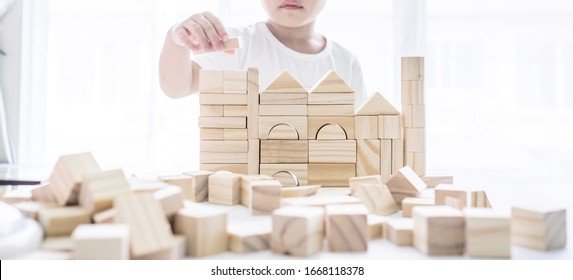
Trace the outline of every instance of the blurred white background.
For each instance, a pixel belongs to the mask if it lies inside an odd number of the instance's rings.
[[[318,30],[356,53],[361,61],[369,92],[380,91],[400,109],[398,57],[405,55],[424,55],[426,59],[426,91],[428,171],[432,173],[450,173],[456,170],[494,170],[512,172],[532,172],[542,176],[562,178],[573,166],[573,6],[573,2],[565,0],[383,0],[352,1],[330,0],[318,21]],[[229,27],[266,20],[259,0],[230,1],[182,0],[51,0],[47,1],[23,0],[30,3],[35,28],[24,30],[34,40],[34,53],[35,65],[44,70],[46,86],[33,88],[26,99],[29,103],[21,107],[23,117],[18,148],[20,163],[51,165],[60,154],[91,150],[103,167],[120,167],[146,171],[189,170],[198,168],[197,96],[173,100],[164,96],[158,85],[157,62],[166,31],[177,22],[194,13],[208,10],[220,16]]]

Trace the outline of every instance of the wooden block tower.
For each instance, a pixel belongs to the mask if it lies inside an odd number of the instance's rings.
[[[426,172],[425,129],[424,81],[424,57],[403,57],[401,61],[401,78],[402,82],[401,86],[403,126],[404,126],[404,157],[405,165],[409,166],[420,176],[424,176]]]

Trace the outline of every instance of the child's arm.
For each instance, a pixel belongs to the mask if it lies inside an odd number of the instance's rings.
[[[200,67],[195,63],[189,59],[191,52],[207,52],[220,51],[224,49],[223,41],[228,40],[228,35],[224,26],[219,19],[210,13],[206,12],[193,15],[184,21],[176,25],[168,31],[160,57],[159,66],[160,85],[166,95],[173,98],[182,97],[195,93],[198,89],[198,79]]]

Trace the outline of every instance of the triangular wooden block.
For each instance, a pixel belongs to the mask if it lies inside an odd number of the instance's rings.
[[[353,93],[354,91],[335,71],[331,70],[323,76],[319,82],[311,89],[311,93]]]
[[[308,93],[308,91],[286,71],[283,71],[280,75],[273,80],[270,84],[262,93]]]
[[[357,116],[378,115],[399,115],[399,111],[382,96],[379,92],[375,92],[369,97],[368,101],[359,108],[356,113]]]

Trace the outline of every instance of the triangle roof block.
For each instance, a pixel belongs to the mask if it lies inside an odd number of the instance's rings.
[[[284,70],[282,73],[275,78],[263,92],[264,93],[309,93],[291,74]]]
[[[370,95],[366,103],[363,104],[356,112],[356,116],[375,115],[400,115],[399,111],[378,92],[376,92]]]
[[[335,71],[331,70],[325,74],[315,86],[311,89],[310,93],[353,93],[354,91]]]

